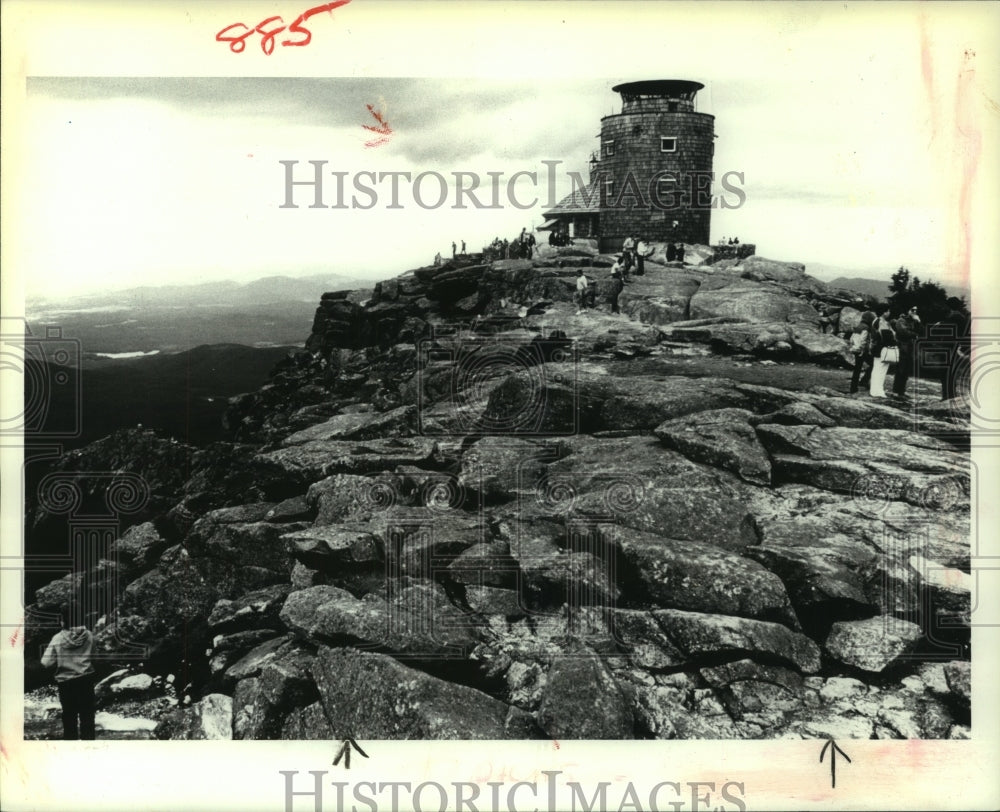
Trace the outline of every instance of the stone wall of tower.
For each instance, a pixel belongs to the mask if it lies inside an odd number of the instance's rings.
[[[647,99],[640,112],[627,112],[602,118],[600,158],[598,168],[602,180],[613,179],[612,195],[601,198],[600,243],[602,251],[617,251],[628,234],[637,233],[649,240],[708,244],[710,237],[711,201],[711,182],[714,148],[714,116],[687,111],[667,111],[667,100],[663,100],[654,108]],[[670,172],[677,178],[672,195],[669,185],[662,187],[658,204],[650,187],[657,173]],[[661,152],[661,137],[676,138],[675,152]],[[613,155],[607,154],[607,141],[614,141]],[[692,173],[699,173],[704,178],[699,182]]]

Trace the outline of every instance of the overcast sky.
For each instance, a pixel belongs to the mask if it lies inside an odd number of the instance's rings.
[[[28,78],[26,183],[18,207],[32,233],[24,277],[26,294],[56,295],[88,289],[327,272],[382,278],[424,264],[462,238],[473,251],[497,235],[508,236],[541,223],[547,197],[569,191],[568,170],[585,174],[603,116],[621,109],[611,85],[638,78],[684,78],[704,82],[697,108],[716,117],[715,172],[744,172],[745,204],[713,213],[712,239],[730,235],[757,244],[760,255],[842,268],[846,274],[884,267],[886,276],[901,264],[947,281],[961,281],[967,258],[961,222],[968,205],[970,169],[976,165],[982,98],[954,68],[964,63],[953,53],[943,69],[926,49],[926,32],[913,22],[871,30],[808,27],[748,33],[742,50],[722,60],[665,58],[657,75],[634,75],[623,50],[621,71],[602,79],[558,79]],[[284,160],[298,161],[297,180],[312,177],[311,159],[325,161],[325,203],[337,202],[333,171],[349,172],[345,200],[350,205],[355,172],[458,172],[502,172],[502,210],[455,210],[453,190],[442,208],[424,211],[414,203],[403,181],[402,209],[391,210],[389,180],[378,184],[379,200],[373,209],[311,209],[312,191],[296,189],[297,209],[284,209]],[[531,210],[519,211],[506,200],[506,180],[519,169],[540,173],[538,190],[525,180],[517,187],[520,200],[543,199]],[[362,125],[376,125],[367,104],[382,112],[394,132],[383,145],[365,147],[375,136]],[[547,190],[545,160],[560,160],[556,192]],[[794,71],[773,53],[794,48]],[[437,184],[428,183],[426,197],[436,197]]]

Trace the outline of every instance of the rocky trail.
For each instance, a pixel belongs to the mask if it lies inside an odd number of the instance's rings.
[[[345,291],[323,295],[305,351],[285,359],[262,389],[233,399],[226,418],[233,441],[196,449],[141,431],[121,432],[58,459],[49,469],[77,494],[78,511],[105,499],[110,486],[93,471],[142,476],[149,495],[122,512],[123,531],[95,566],[38,588],[26,622],[26,678],[29,689],[41,683],[36,651],[53,632],[47,617],[71,596],[89,600],[101,655],[105,713],[138,721],[105,726],[107,736],[240,739],[761,738],[767,737],[964,738],[969,736],[970,493],[969,406],[963,398],[942,402],[936,381],[913,380],[908,403],[848,396],[847,342],[821,330],[813,299],[840,306],[840,331],[850,329],[861,302],[806,275],[802,266],[753,257],[706,266],[652,263],[624,289],[619,316],[606,305],[611,258],[582,247],[545,248],[537,259],[478,263],[473,258],[415,270],[379,284],[364,303]],[[29,532],[40,542],[65,538],[67,515],[56,494],[43,492],[28,503]],[[42,739],[58,729],[50,693],[31,693],[25,730]],[[578,313],[572,298],[577,267],[598,281],[598,308]]]

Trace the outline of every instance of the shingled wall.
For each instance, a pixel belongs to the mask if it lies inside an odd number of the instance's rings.
[[[654,110],[647,104],[641,112],[627,112],[602,118],[601,151],[598,173],[602,179],[613,178],[613,195],[601,201],[601,251],[616,251],[629,234],[636,233],[648,240],[709,244],[711,183],[703,179],[701,200],[695,200],[698,187],[690,173],[711,173],[713,164],[714,144],[714,116],[695,112]],[[669,206],[672,210],[659,209],[649,187],[651,180],[664,171],[672,172],[677,179],[675,196],[665,188],[660,197],[662,206]],[[676,152],[661,152],[661,136],[676,138]],[[643,200],[639,200],[626,188],[629,172],[634,177]],[[614,139],[614,155],[606,155],[605,142]]]

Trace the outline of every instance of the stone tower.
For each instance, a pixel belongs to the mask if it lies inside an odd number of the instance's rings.
[[[617,251],[626,237],[635,232],[648,240],[708,244],[710,231],[713,156],[714,152],[714,116],[695,111],[695,95],[705,86],[698,82],[681,80],[650,80],[624,83],[611,88],[622,96],[622,112],[601,118],[600,152],[591,173],[599,189],[599,238],[601,251]]]

